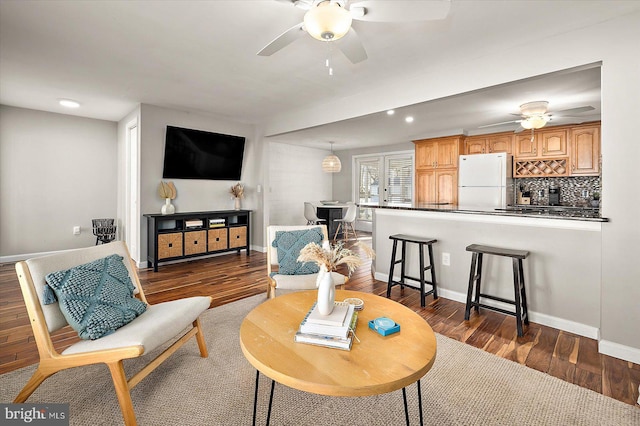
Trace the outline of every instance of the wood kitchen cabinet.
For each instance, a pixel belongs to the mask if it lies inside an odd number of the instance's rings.
[[[514,138],[513,133],[501,133],[496,134],[492,134],[467,137],[464,142],[464,154],[469,155],[473,154],[492,153],[500,153],[502,152],[512,154],[513,150],[513,140]]]
[[[587,126],[579,126],[571,128],[569,132],[570,134],[571,147],[570,162],[571,164],[570,175],[598,175],[600,172],[600,125],[589,125]]]
[[[416,169],[456,168],[458,165],[458,157],[461,151],[462,139],[461,135],[453,137],[420,140],[414,141],[415,147],[415,155]]]
[[[414,141],[415,146],[416,176],[415,174],[416,203],[457,203],[457,186],[458,158],[463,149],[463,136],[446,137]]]
[[[514,143],[515,147],[515,159],[527,158],[562,157],[568,155],[567,142],[567,129],[547,129],[534,131],[532,139],[531,131],[525,131],[516,135]]]
[[[446,203],[457,204],[457,176],[458,174],[457,169],[444,169],[440,170],[416,170],[416,199],[417,203]]]

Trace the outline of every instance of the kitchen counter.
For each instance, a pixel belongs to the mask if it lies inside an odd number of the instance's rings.
[[[517,205],[507,207],[503,209],[472,206],[465,206],[443,203],[422,203],[409,206],[370,206],[376,209],[388,209],[422,211],[443,212],[462,214],[472,214],[536,218],[555,219],[600,222],[608,222],[610,219],[601,217],[600,213],[598,208],[590,207],[566,206]]]
[[[527,250],[530,254],[524,263],[524,270],[530,319],[534,322],[591,338],[597,338],[600,324],[599,310],[601,290],[602,239],[601,234],[607,219],[601,218],[596,210],[536,206],[512,206],[503,210],[470,208],[454,205],[425,204],[407,207],[381,207],[373,209],[372,244],[376,254],[373,264],[375,278],[384,282],[388,280],[392,247],[391,234],[406,234],[438,240],[433,249],[439,296],[465,303],[472,254],[466,251],[467,245],[480,244],[518,250]],[[488,293],[507,299],[513,299],[513,267],[510,259],[497,256],[487,256],[483,261],[483,285]],[[417,245],[411,243],[407,249],[407,275],[416,277],[419,273]],[[494,302],[497,307],[508,309],[514,306]],[[481,309],[480,316],[487,317]]]

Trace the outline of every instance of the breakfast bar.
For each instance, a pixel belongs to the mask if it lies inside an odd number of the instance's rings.
[[[465,248],[471,244],[480,244],[530,252],[524,270],[530,321],[592,338],[597,338],[600,326],[601,263],[602,249],[601,231],[608,219],[600,217],[598,210],[580,209],[558,209],[554,211],[540,207],[501,209],[467,208],[455,205],[424,204],[407,207],[382,206],[374,208],[373,229],[373,247],[377,254],[373,264],[376,279],[387,281],[392,248],[391,235],[402,233],[439,240],[434,247],[435,268],[438,279],[438,296],[465,303],[472,255]],[[483,276],[483,287],[488,293],[505,298],[513,297],[512,265],[509,259],[492,256],[485,261]],[[408,264],[417,269],[406,272],[417,274],[418,252],[408,250]],[[492,302],[499,308],[502,302]]]

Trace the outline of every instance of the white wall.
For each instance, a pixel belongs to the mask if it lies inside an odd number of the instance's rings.
[[[1,105],[0,113],[0,261],[10,261],[24,258],[31,254],[95,245],[91,220],[95,218],[115,218],[117,185],[116,172],[116,122],[111,122]],[[81,226],[81,235],[72,235],[73,226]]]
[[[634,197],[640,177],[637,117],[640,110],[640,57],[637,53],[640,36],[640,13],[635,13],[600,24],[551,37],[478,57],[454,58],[448,63],[443,62],[411,79],[382,82],[370,91],[354,96],[347,100],[341,98],[332,103],[292,112],[272,121],[266,129],[267,134],[275,134],[382,111],[388,108],[430,100],[593,63],[602,62],[602,173],[603,191],[607,196],[602,203],[602,213],[612,221],[603,226],[602,234],[601,297],[600,301],[601,319],[601,352],[640,363],[640,335],[637,331],[640,320],[640,263],[635,260],[639,253],[640,229],[636,215],[640,208],[640,198]]]
[[[304,217],[304,201],[332,200],[332,174],[323,172],[321,168],[322,161],[331,151],[276,143],[269,143],[269,180],[270,184],[268,221],[269,225],[303,225],[307,223]]]
[[[245,187],[245,197],[242,201],[242,208],[252,210],[252,244],[262,245],[262,230],[255,228],[255,218],[263,216],[258,199],[261,195],[256,192],[257,185],[261,183],[263,174],[262,157],[262,139],[256,136],[253,126],[209,116],[143,104],[140,107],[139,121],[140,143],[140,210],[142,214],[159,213],[164,200],[159,197],[157,189],[162,177],[166,126],[169,125],[246,137],[241,181]],[[227,210],[233,209],[233,200],[228,190],[236,181],[222,181],[179,179],[172,179],[177,189],[177,197],[173,202],[177,212]],[[140,237],[141,260],[146,260],[147,250],[147,224],[145,218],[141,216]],[[124,188],[120,187],[118,193],[118,203],[121,207],[125,202]],[[120,151],[119,158],[124,158],[124,154]],[[124,149],[124,144],[120,144],[119,150]],[[120,169],[119,174],[125,173],[124,169]],[[120,181],[125,181],[122,175]]]

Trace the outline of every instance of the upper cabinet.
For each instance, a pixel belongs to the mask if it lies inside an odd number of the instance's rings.
[[[453,136],[455,137],[437,138],[414,141],[415,151],[416,173],[415,177],[416,199],[417,203],[457,203],[457,175],[458,159],[463,149],[462,136]]]
[[[571,175],[598,175],[600,172],[600,125],[586,125],[574,127],[570,130],[571,150],[571,154],[570,158],[571,164]]]
[[[515,157],[519,159],[524,158],[529,158],[560,157],[568,155],[567,144],[567,130],[546,129],[548,130],[534,131],[533,136],[530,131],[525,131],[516,135],[515,140]]]
[[[420,140],[414,141],[415,147],[415,153],[416,169],[422,169],[451,168],[457,168],[462,140],[461,136],[439,138]]]
[[[512,154],[513,152],[513,146],[514,134],[510,132],[508,133],[500,133],[487,135],[483,135],[467,137],[464,142],[464,154],[500,153],[502,152]]]

